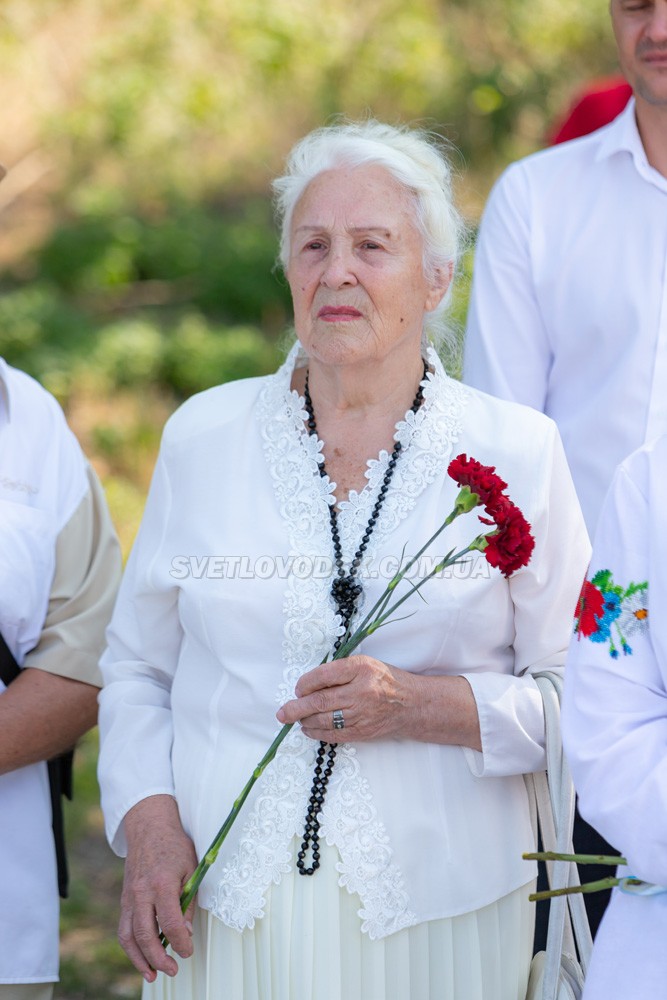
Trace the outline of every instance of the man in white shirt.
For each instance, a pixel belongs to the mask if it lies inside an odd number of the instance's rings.
[[[465,350],[464,380],[494,394],[531,405],[553,417],[559,426],[590,534],[615,467],[634,449],[667,428],[667,0],[640,3],[612,0],[611,11],[622,69],[633,87],[634,99],[613,123],[587,137],[540,152],[511,166],[494,187],[481,222]]]
[[[46,760],[69,749],[97,720],[97,693],[102,679],[97,665],[120,574],[120,552],[99,481],[89,466],[55,399],[31,378],[0,360],[0,630],[3,640],[0,697],[0,1000],[50,1000],[58,973],[58,885]]]
[[[493,189],[480,226],[465,349],[464,380],[491,393],[534,406],[557,421],[590,534],[594,532],[599,510],[616,466],[634,449],[667,429],[667,0],[611,0],[610,11],[622,69],[633,89],[634,98],[614,122],[590,135],[536,154],[509,167]],[[589,914],[596,905],[594,897],[588,897]],[[586,843],[574,832],[580,850]]]

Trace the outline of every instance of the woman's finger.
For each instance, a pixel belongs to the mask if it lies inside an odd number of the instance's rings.
[[[119,926],[118,937],[121,945],[130,960],[147,982],[152,982],[156,977],[156,972],[160,971],[170,976],[174,976],[178,969],[177,963],[165,950],[160,941],[158,924],[153,906],[133,907],[123,904]]]
[[[296,687],[296,693],[298,697],[304,697],[333,687],[337,687],[351,682],[358,672],[361,657],[357,656],[329,662],[318,666],[308,671],[299,678]]]
[[[135,940],[132,928],[132,916],[129,910],[122,909],[118,929],[118,939],[122,948],[134,966],[147,982],[153,982],[157,975]]]
[[[346,705],[324,713],[319,713],[302,720],[301,725],[303,732],[310,738],[316,740],[323,740],[330,743],[341,743],[350,742],[360,738],[358,725],[359,713],[354,706]]]

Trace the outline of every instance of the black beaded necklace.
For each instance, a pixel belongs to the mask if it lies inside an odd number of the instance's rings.
[[[361,540],[346,574],[344,567],[335,505],[329,506],[329,512],[336,571],[331,587],[331,595],[341,618],[344,631],[335,641],[333,653],[337,652],[343,642],[363,589],[357,578],[357,572],[375,526],[402,448],[401,441],[396,440],[380,489]],[[334,765],[337,745],[321,741],[319,745],[301,847],[297,856],[297,867],[301,875],[313,875],[320,865],[319,838],[320,823],[318,817],[323,804],[329,779]],[[304,396],[309,434],[317,436],[316,422],[309,387],[309,372],[307,368],[305,377]],[[423,401],[423,387],[420,381],[411,409],[414,414],[418,411]],[[313,865],[306,867],[305,858],[310,847]],[[319,467],[320,476],[326,476],[325,466],[322,462]],[[427,378],[428,366],[424,361],[423,379]]]

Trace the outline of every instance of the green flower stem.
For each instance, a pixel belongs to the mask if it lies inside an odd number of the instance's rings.
[[[562,888],[562,889],[540,891],[529,895],[529,901],[540,901],[558,896],[568,895],[576,893],[591,893],[612,888],[619,885],[621,880],[615,877],[610,877],[580,885]]]
[[[260,761],[255,768],[246,784],[234,803],[226,819],[205,854],[184,886],[180,898],[180,904],[182,912],[186,911],[196,894],[200,885],[208,870],[216,860],[220,849],[249,794],[253,786],[268,765],[274,758],[279,747],[295,723],[290,723],[283,726]],[[168,943],[166,937],[161,932],[160,939],[165,948]]]
[[[215,839],[184,887],[182,897],[181,904],[183,913],[191,903],[206,872],[215,861],[221,846],[247,798],[250,791],[265,769],[274,758],[279,747],[293,726],[292,722],[283,726],[254,770],[242,791],[235,801],[229,814],[219,831]]]
[[[486,536],[480,535],[467,546],[454,555],[450,555],[437,564],[430,573],[424,577],[405,594],[371,623],[365,630],[366,634],[370,635],[384,624],[407,599],[420,590],[423,585],[434,576],[456,563],[472,551],[477,549],[477,543]]]
[[[561,861],[574,862],[578,864],[588,864],[611,865],[617,866],[622,865],[627,865],[627,860],[621,856],[596,855],[578,854],[567,854],[548,851],[540,852],[525,853],[521,856],[527,860],[550,861]]]
[[[410,569],[421,557],[442,532],[447,527],[460,515],[467,512],[467,507],[460,503],[458,498],[453,510],[434,533],[419,550],[395,575],[389,583],[381,596],[362,621],[355,633],[363,631],[373,621],[376,614],[385,610],[393,592]],[[470,495],[477,497],[476,493]]]
[[[524,853],[522,857],[527,860],[574,862],[578,864],[621,865],[627,865],[627,860],[621,856],[574,854],[569,854],[550,851]],[[577,893],[590,893],[619,886],[621,879],[612,876],[600,880],[555,890],[545,890],[529,895],[529,901],[539,901],[555,897]]]

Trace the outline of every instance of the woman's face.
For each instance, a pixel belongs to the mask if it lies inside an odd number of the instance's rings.
[[[295,207],[291,228],[291,249],[287,272],[293,300],[296,333],[308,356],[325,364],[342,365],[381,360],[392,354],[398,359],[419,350],[424,312],[435,308],[445,291],[450,277],[445,276],[441,285],[427,281],[423,272],[423,241],[415,225],[412,197],[385,169],[375,164],[349,168],[339,168],[323,172],[311,182]]]

